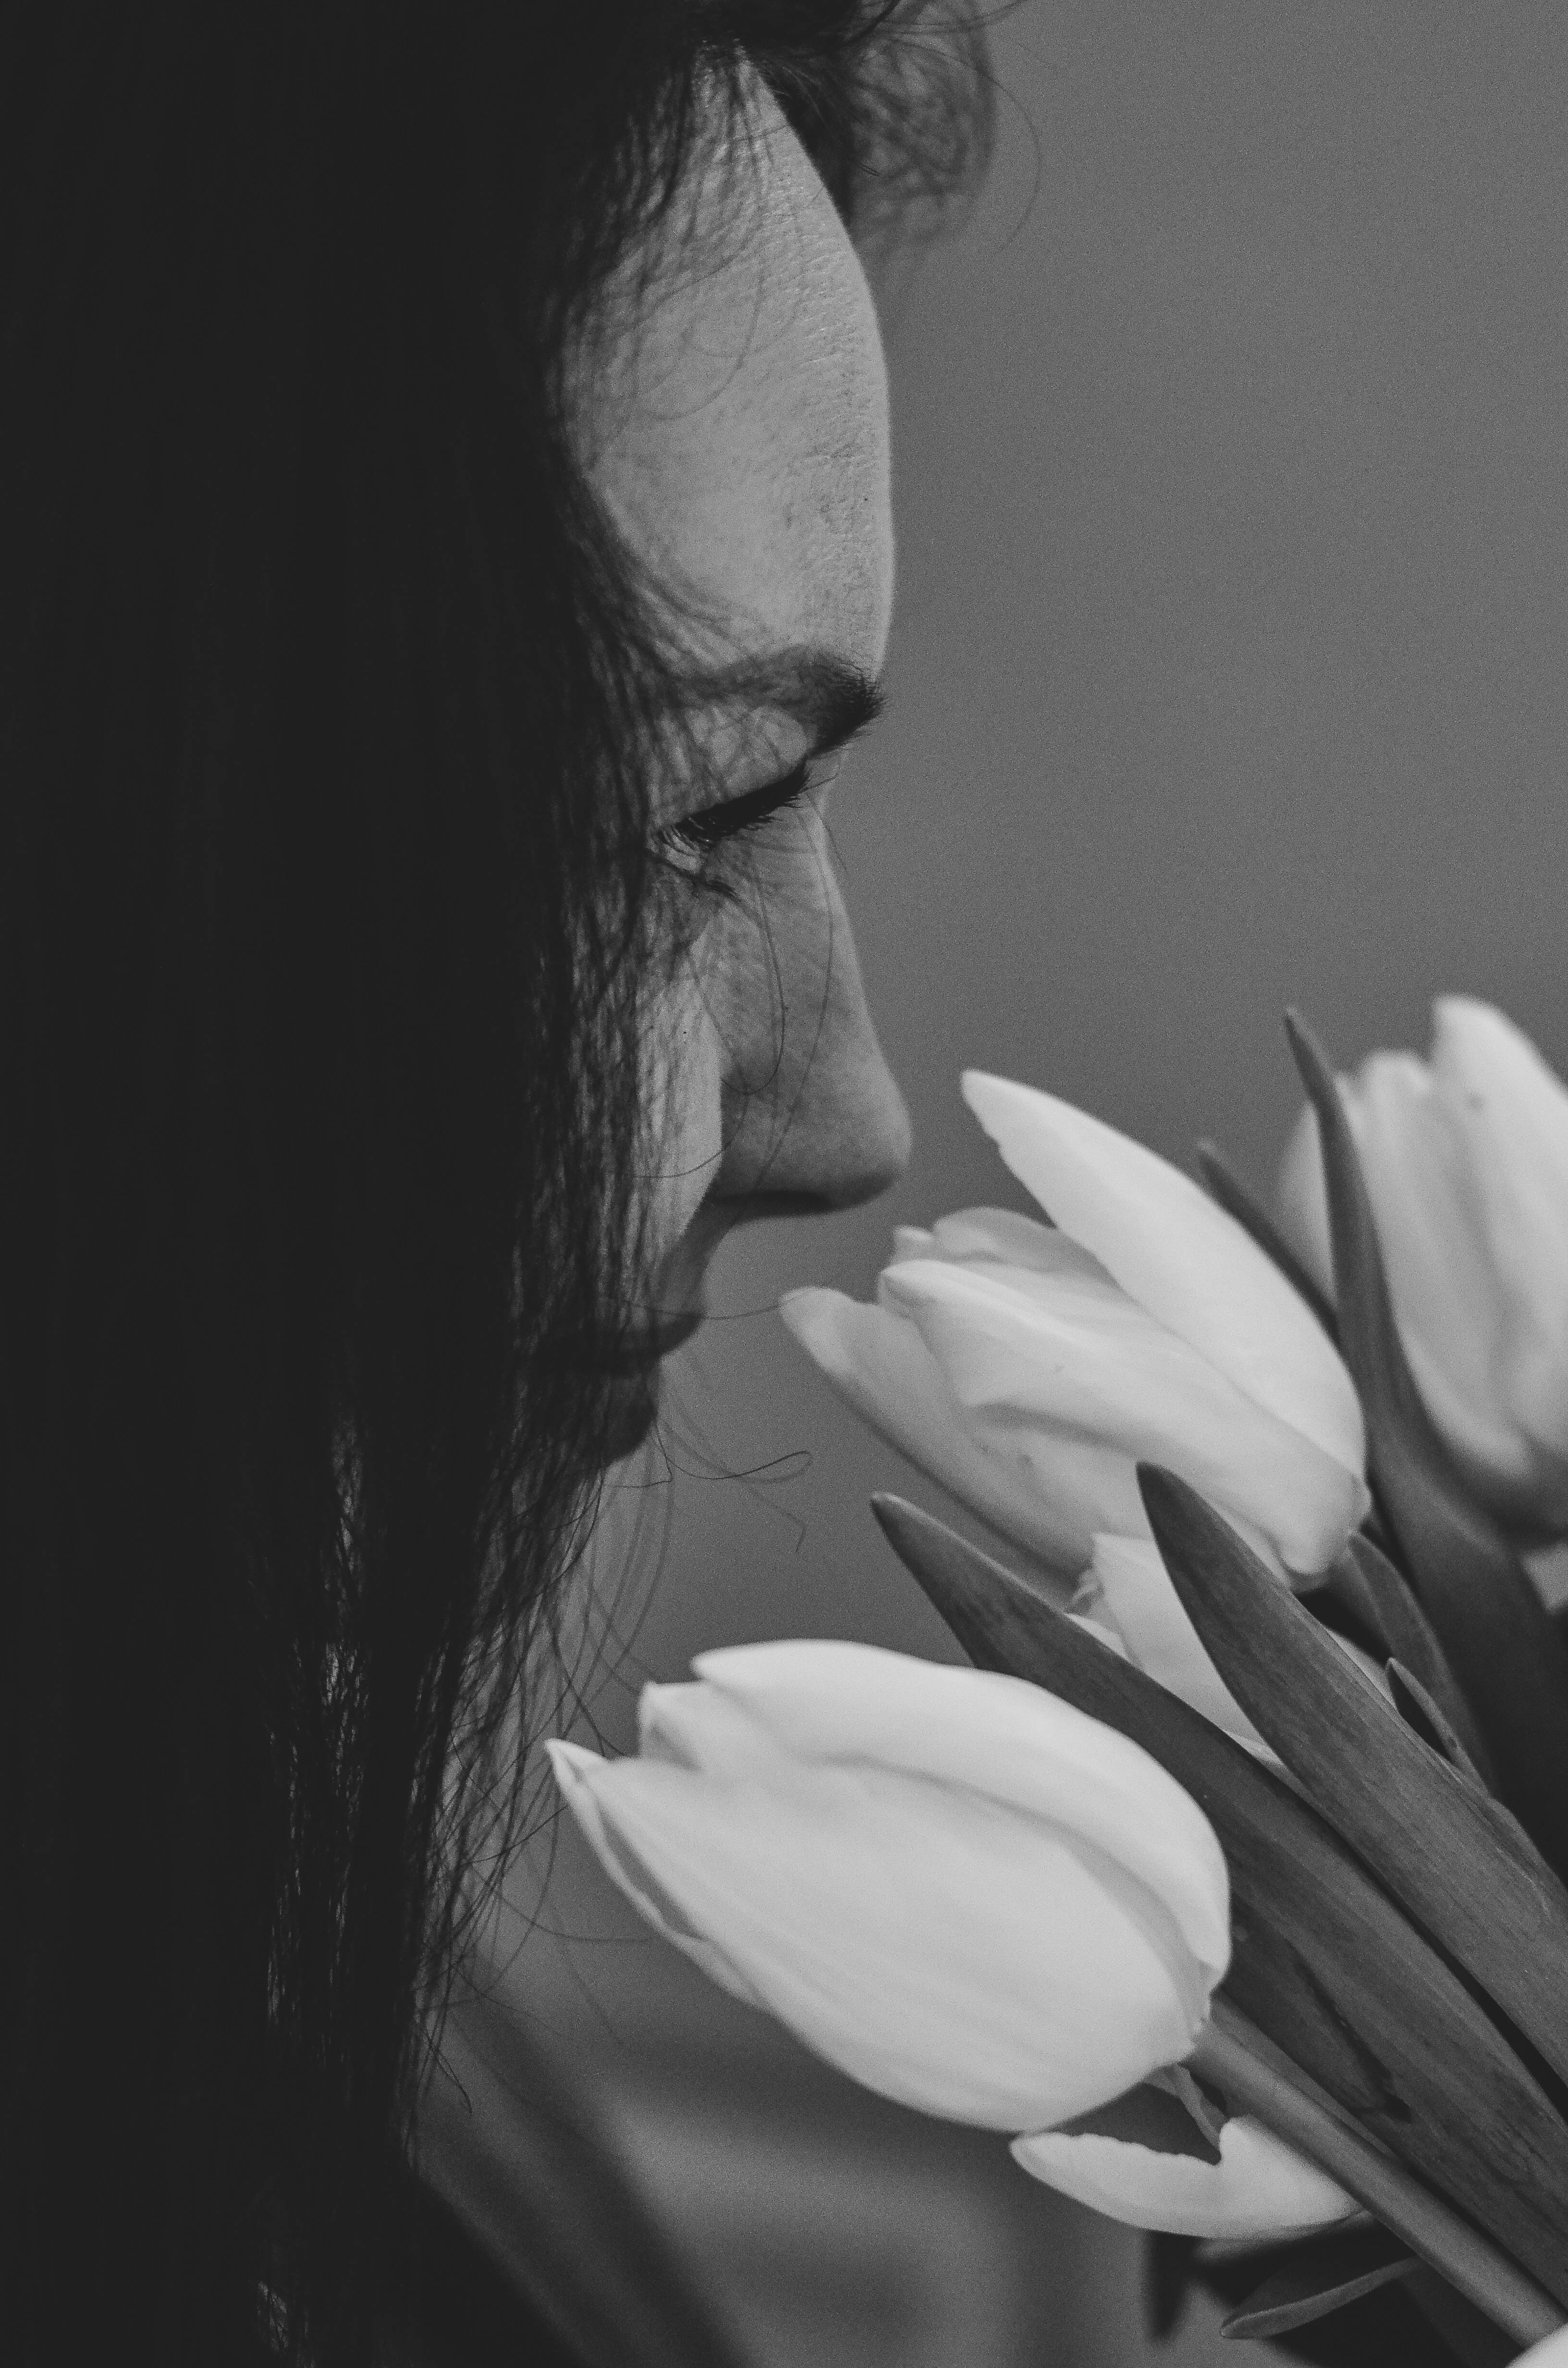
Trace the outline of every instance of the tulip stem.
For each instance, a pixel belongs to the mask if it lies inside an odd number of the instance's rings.
[[[1233,2108],[1245,2111],[1318,2165],[1407,2245],[1414,2254],[1518,2341],[1528,2346],[1564,2325],[1564,2311],[1508,2256],[1399,2164],[1293,2085],[1249,2046],[1253,2028],[1227,2000],[1213,1998],[1210,2019],[1186,2066],[1221,2089]]]

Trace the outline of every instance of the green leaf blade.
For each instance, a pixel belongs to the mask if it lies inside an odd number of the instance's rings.
[[[1389,2283],[1408,2276],[1418,2265],[1404,2246],[1381,2226],[1359,2227],[1309,2241],[1292,2248],[1253,2292],[1221,2322],[1221,2334],[1232,2340],[1264,2340],[1321,2318]]]
[[[1568,1893],[1526,1842],[1521,1848],[1479,1789],[1419,1738],[1372,1689],[1328,1635],[1220,1515],[1177,1474],[1141,1464],[1139,1480],[1151,1523],[1176,1590],[1228,1688],[1328,1821],[1424,1929],[1477,1980],[1559,2076],[1568,2082]]]
[[[1483,1782],[1494,1794],[1502,1790],[1471,1707],[1417,1598],[1401,1573],[1369,1540],[1357,1534],[1348,1541],[1345,1554],[1369,1602],[1388,1657],[1399,1660],[1425,1687],[1454,1731]]]
[[[1090,1636],[968,1542],[901,1499],[880,1496],[872,1504],[883,1533],[976,1665],[1027,1678],[1143,1746],[1195,1799],[1212,1823],[1230,1867],[1235,1948],[1225,1987],[1249,2019],[1368,2133],[1429,2180],[1568,2308],[1568,2128],[1454,1974],[1323,1820],[1244,1749]]]

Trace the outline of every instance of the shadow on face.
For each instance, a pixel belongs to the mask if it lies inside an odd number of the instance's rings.
[[[725,1230],[758,1217],[847,1207],[889,1187],[908,1161],[909,1118],[873,1029],[826,833],[826,785],[812,768],[875,712],[874,681],[889,636],[893,570],[886,372],[874,306],[862,268],[825,188],[767,91],[753,84],[741,126],[696,162],[667,223],[611,290],[594,347],[581,428],[587,477],[634,554],[711,639],[714,685],[745,668],[744,695],[716,694],[693,727],[708,761],[701,791],[665,790],[654,819],[670,842],[701,845],[696,940],[659,1013],[648,1093],[663,1150],[652,1211],[658,1309],[694,1306],[708,1258]]]

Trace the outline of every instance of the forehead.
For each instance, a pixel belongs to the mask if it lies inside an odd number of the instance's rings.
[[[826,190],[767,89],[752,84],[744,120],[721,150],[708,142],[653,251],[637,256],[609,292],[588,368],[583,411],[587,472],[623,531],[659,574],[719,621],[733,649],[750,651],[810,643],[873,675],[886,645],[892,583],[886,376],[875,310],[862,268]]]

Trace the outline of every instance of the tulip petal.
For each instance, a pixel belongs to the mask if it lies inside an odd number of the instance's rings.
[[[736,1780],[757,1773],[778,1756],[778,1745],[739,1701],[702,1683],[649,1683],[643,1686],[638,1702],[639,1756],[645,1760],[660,1761],[712,1776]]]
[[[1366,1512],[1369,1497],[1360,1477],[1244,1395],[1176,1334],[1153,1320],[1109,1280],[1082,1267],[1045,1275],[913,1259],[886,1270],[881,1286],[887,1300],[914,1321],[977,1434],[994,1435],[1016,1424],[1088,1440],[1131,1457],[1171,1463],[1270,1542],[1286,1565],[1305,1574],[1327,1567]],[[1143,1518],[1127,1513],[1120,1491],[1115,1511],[1093,1526],[1119,1534],[1147,1533]]]
[[[931,1254],[959,1263],[971,1259],[1044,1272],[1058,1271],[1065,1245],[1071,1240],[1058,1229],[1021,1213],[982,1206],[954,1212],[937,1220],[930,1236],[935,1247]],[[1089,1256],[1079,1245],[1073,1245],[1082,1256]]]
[[[1339,2222],[1359,2209],[1354,2199],[1324,2172],[1249,2116],[1234,2116],[1223,2123],[1218,2165],[1184,2153],[1167,2153],[1106,2135],[1045,2131],[1014,2139],[1010,2150],[1016,2161],[1034,2177],[1083,2204],[1132,2226],[1210,2238],[1286,2237]]]
[[[1519,1374],[1533,1354],[1551,1395],[1568,1378],[1561,1328],[1541,1322],[1541,1307],[1563,1296],[1557,1276],[1538,1274],[1518,1310],[1492,1244],[1494,1221],[1481,1179],[1499,1160],[1489,1099],[1474,1081],[1491,1041],[1477,1044],[1455,1011],[1481,1010],[1513,1040],[1517,1035],[1500,1016],[1449,997],[1438,1006],[1438,1036],[1449,1067],[1444,1076],[1409,1053],[1374,1053],[1353,1076],[1337,1079],[1371,1202],[1402,1342],[1428,1412],[1478,1497],[1506,1520],[1528,1526],[1568,1522],[1568,1429],[1551,1429],[1551,1398],[1546,1430],[1532,1426],[1517,1390]],[[1281,1225],[1291,1246],[1319,1275],[1332,1269],[1319,1131],[1310,1102],[1301,1113],[1281,1162],[1278,1191]],[[1516,1153],[1497,1188],[1510,1198],[1523,1155]],[[1501,1231],[1527,1232],[1517,1212]],[[1527,1045],[1528,1061],[1545,1070]]]
[[[1020,1084],[971,1071],[963,1077],[964,1097],[1007,1164],[1059,1226],[1095,1255],[1137,1304],[1178,1336],[1248,1397],[1358,1474],[1365,1458],[1360,1410],[1347,1372],[1329,1339],[1290,1284],[1242,1228],[1186,1176],[1151,1151],[1074,1106]]]
[[[975,1262],[1056,1270],[1066,1237],[1056,1228],[1017,1212],[983,1206],[951,1212],[928,1228],[903,1224],[894,1227],[894,1264],[914,1258],[941,1258],[956,1263]]]
[[[1402,1338],[1421,1396],[1474,1489],[1501,1512],[1528,1514],[1540,1494],[1539,1456],[1509,1405],[1505,1299],[1494,1260],[1459,1098],[1413,1054],[1382,1053],[1371,1054],[1340,1087],[1362,1165]]]
[[[1503,1317],[1497,1274],[1486,1245],[1483,1212],[1453,1095],[1443,1090],[1425,1063],[1405,1053],[1377,1053],[1341,1087],[1369,1193],[1397,1314],[1417,1361],[1433,1367],[1458,1400],[1460,1417],[1496,1437],[1493,1453],[1510,1453],[1498,1383],[1503,1353]]]
[[[1184,1607],[1153,1541],[1101,1534],[1095,1537],[1092,1572],[1100,1588],[1107,1607],[1137,1667],[1250,1748],[1267,1749],[1265,1741],[1221,1679]]]
[[[994,1442],[976,1435],[915,1325],[886,1306],[862,1304],[835,1291],[815,1287],[789,1292],[779,1300],[779,1313],[793,1336],[847,1403],[881,1436],[994,1531],[1062,1576],[1062,1600],[1089,1558],[1091,1531],[1104,1523],[1106,1504],[1137,1500],[1126,1459],[1089,1447],[1068,1454],[1052,1440],[1024,1437]]]
[[[596,1790],[595,1771],[608,1770],[612,1764],[582,1747],[551,1738],[544,1746],[562,1797],[608,1875],[644,1920],[699,1969],[717,1987],[748,2005],[760,2008],[767,2004],[720,1947],[694,1927],[649,1870],[622,1850],[613,1826],[604,1816]]]
[[[607,1764],[585,1753],[569,1765],[566,1798],[613,1881],[680,1946],[684,1930],[710,1938],[752,1994],[814,2051],[876,2091],[935,2114],[1003,2131],[1072,2116],[1189,2050],[1205,2017],[1208,1990],[1160,1903],[1079,1836],[946,1785],[871,1768],[778,1764],[781,1782],[722,1783],[673,1766],[631,1759]]]
[[[953,1785],[1029,1817],[1059,1823],[1103,1852],[1163,1904],[1212,1982],[1221,1978],[1229,1959],[1229,1898],[1224,1860],[1208,1821],[1192,1799],[1140,1747],[1019,1678],[923,1660],[871,1645],[835,1640],[786,1640],[704,1652],[692,1664],[702,1681],[743,1707],[783,1752],[802,1762],[874,1767]]]
[[[1563,1464],[1568,1439],[1568,1091],[1523,1033],[1494,1008],[1468,997],[1441,997],[1436,1005],[1432,1067],[1453,1125],[1468,1147],[1470,1175],[1482,1207],[1490,1259],[1501,1285],[1507,1328],[1507,1358],[1512,1407],[1536,1441]]]

